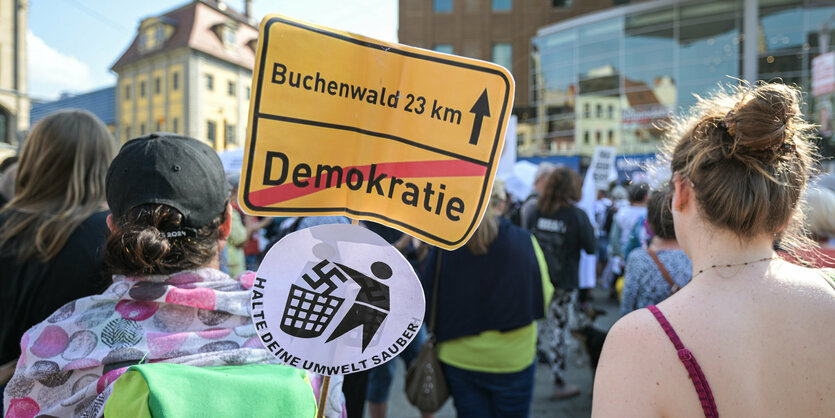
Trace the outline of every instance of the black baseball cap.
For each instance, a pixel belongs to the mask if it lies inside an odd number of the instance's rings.
[[[106,199],[113,214],[118,220],[135,207],[144,204],[164,204],[177,209],[184,217],[183,227],[198,228],[208,225],[225,212],[230,190],[220,158],[214,150],[206,144],[190,137],[167,133],[153,133],[126,142],[110,165],[106,178]]]

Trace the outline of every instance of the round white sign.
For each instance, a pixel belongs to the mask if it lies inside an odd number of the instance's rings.
[[[376,234],[363,227],[344,224],[315,226],[289,234],[272,247],[260,265],[252,288],[251,315],[262,344],[284,364],[326,375],[348,374],[372,368],[390,360],[404,349],[416,335],[423,321],[425,301],[421,285],[412,267],[402,254]]]

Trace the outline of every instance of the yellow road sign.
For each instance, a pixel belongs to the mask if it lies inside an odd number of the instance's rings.
[[[239,200],[247,213],[271,216],[306,216],[339,214],[383,223],[450,250],[464,244],[477,227],[486,208],[514,96],[514,83],[510,72],[495,64],[381,41],[313,25],[277,15],[269,15],[261,23]]]

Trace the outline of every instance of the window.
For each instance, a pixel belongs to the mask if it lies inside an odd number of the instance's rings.
[[[131,139],[131,129],[130,125],[126,125],[125,130],[125,139]]]
[[[145,135],[146,131],[146,126],[143,122],[140,126],[140,135]]]
[[[614,132],[613,130],[609,130],[608,133],[608,145],[613,145],[614,141]]]
[[[207,124],[207,138],[214,148],[215,146],[216,148],[216,122],[212,121],[208,121]]]
[[[607,111],[608,117],[609,119],[613,119],[614,117],[614,107],[613,105],[609,105]]]
[[[600,119],[602,116],[603,110],[602,105],[598,104],[596,107],[596,118]]]
[[[235,125],[227,124],[229,123],[224,122],[225,131],[224,136],[225,134],[225,143],[227,146],[232,145],[238,145],[235,136]]]
[[[156,77],[154,80],[154,86],[155,84],[154,90],[155,94],[160,94],[161,90],[161,81],[160,77]]]
[[[175,72],[172,76],[172,90],[178,90],[179,88],[179,72]]]
[[[128,100],[131,98],[131,94],[130,85],[125,85],[124,99],[127,100]]]
[[[584,144],[588,145],[589,144],[590,136],[588,131],[584,131]]]
[[[178,133],[179,131],[179,119],[177,118],[173,118],[172,123],[172,130],[174,133]]]
[[[251,89],[252,88],[248,87],[246,89],[246,99],[249,100],[251,96]]]
[[[589,118],[591,115],[591,108],[590,104],[586,103],[584,106],[584,108],[583,113],[585,118]]]
[[[449,44],[435,44],[432,49],[436,51],[449,54],[453,54],[454,50],[453,45]]]
[[[160,46],[164,40],[164,28],[161,26],[157,26],[155,32],[155,40],[158,48]]]
[[[509,43],[495,43],[492,47],[492,61],[497,64],[501,65],[511,72],[513,71],[512,66],[512,45]]]
[[[235,44],[236,38],[236,34],[234,29],[229,27],[225,27],[223,30],[223,38],[224,44],[228,47],[234,46]]]
[[[512,10],[512,0],[492,0],[492,7],[493,11],[497,11],[501,12],[508,11]]]
[[[146,85],[145,81],[141,81],[140,84],[140,97],[144,98],[146,93],[145,88],[146,90]]]
[[[228,95],[233,96],[235,96],[235,83],[231,81],[228,82],[228,87],[227,92],[228,90]]]
[[[158,132],[159,132],[163,131],[162,126],[161,120],[156,122],[156,127],[155,131]]]
[[[572,6],[572,0],[552,0],[552,6],[555,8],[568,8]]]
[[[435,13],[449,13],[453,11],[453,0],[433,0],[433,9]]]
[[[597,130],[595,134],[595,140],[596,144],[601,144],[601,131]]]
[[[206,88],[209,90],[213,90],[213,82],[214,80],[213,75],[209,74],[207,74],[206,77]]]
[[[141,33],[139,37],[139,49],[140,51],[144,51],[146,49],[147,43],[147,37],[145,33]]]

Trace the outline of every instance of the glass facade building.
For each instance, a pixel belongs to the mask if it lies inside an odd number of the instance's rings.
[[[801,87],[806,97],[805,112],[818,124],[817,99],[810,95],[812,58],[820,54],[818,35],[822,25],[835,14],[835,1],[793,0],[750,0],[688,1],[657,0],[637,3],[583,16],[542,28],[532,41],[531,96],[536,115],[523,123],[529,132],[519,144],[519,155],[590,155],[596,145],[615,145],[623,155],[656,151],[661,134],[658,127],[673,114],[694,104],[696,95],[708,94],[722,83],[734,83],[738,80],[781,82]]]

